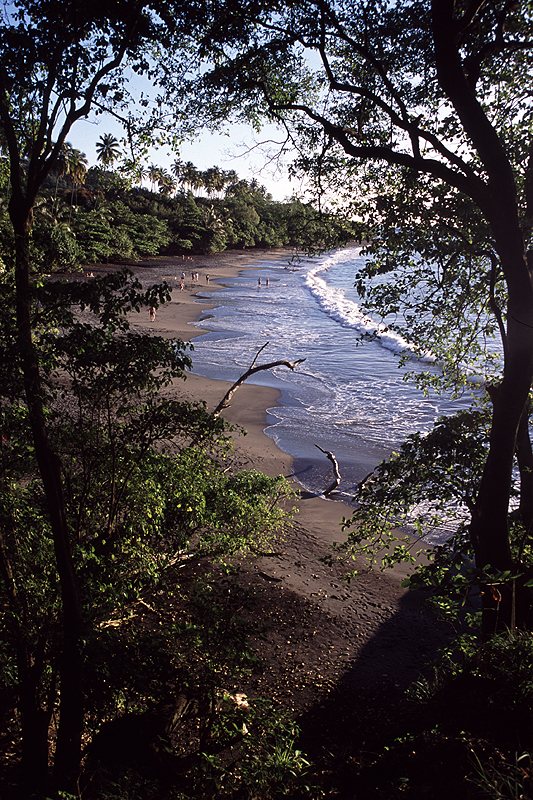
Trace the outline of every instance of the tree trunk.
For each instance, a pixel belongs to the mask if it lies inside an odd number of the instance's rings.
[[[29,415],[39,470],[44,488],[53,536],[56,561],[61,590],[62,606],[63,639],[60,666],[60,718],[53,775],[62,789],[75,787],[79,770],[83,719],[82,669],[81,639],[82,635],[82,615],[78,582],[73,561],[66,517],[59,458],[49,445],[45,417],[45,394],[40,372],[38,358],[33,342],[31,323],[30,272],[29,240],[32,224],[31,210],[20,196],[12,195],[9,210],[15,234],[18,343]]]
[[[451,102],[464,129],[478,155],[481,167],[480,178],[469,176],[470,193],[489,223],[508,290],[507,329],[503,380],[494,397],[490,448],[472,518],[471,535],[478,569],[488,567],[495,573],[513,569],[509,540],[509,500],[513,465],[519,426],[525,410],[533,377],[533,288],[518,211],[518,191],[504,142],[499,137],[476,97],[475,84],[471,82],[461,58],[460,31],[454,0],[432,0],[432,23],[436,65],[439,83]],[[514,593],[512,587],[500,584],[488,587],[484,594],[484,630],[487,634],[510,625],[514,617]]]
[[[22,672],[20,668],[22,659],[18,658],[19,674],[19,701],[22,720],[22,773],[26,782],[32,789],[37,791],[42,790],[48,775],[48,733],[51,716],[48,710],[41,708],[39,700],[39,687],[36,682],[40,676],[32,678],[31,671],[27,662],[23,665],[27,668]]]
[[[518,510],[518,515],[525,529],[524,537],[524,541],[529,539],[533,530],[533,454],[529,431],[529,418],[531,410],[529,401],[525,408],[521,418],[518,432],[516,453],[520,475],[520,502]]]
[[[494,573],[514,569],[509,540],[509,501],[513,467],[519,429],[529,406],[529,394],[533,378],[533,289],[517,219],[513,228],[507,226],[502,233],[506,240],[502,244],[502,236],[496,236],[500,241],[499,252],[508,288],[507,331],[507,344],[504,367],[503,380],[494,397],[490,447],[472,520],[471,532],[478,568],[489,566]],[[486,635],[513,625],[516,614],[516,587],[502,583],[485,591],[483,629]],[[500,223],[505,214],[500,205]],[[498,235],[498,224],[492,227]]]
[[[32,664],[32,655],[28,645],[25,627],[26,618],[25,604],[21,599],[1,530],[0,531],[0,567],[13,617],[12,629],[11,633],[16,649],[16,659],[18,675],[18,703],[22,721],[23,736],[22,747],[22,774],[28,777],[32,788],[39,789],[44,785],[48,769],[48,728],[51,714],[41,708],[38,685],[43,671],[38,663]],[[2,519],[2,525],[11,524],[11,520]]]

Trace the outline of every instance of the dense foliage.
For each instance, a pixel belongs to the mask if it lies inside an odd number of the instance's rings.
[[[316,213],[297,204],[283,218],[261,190],[238,182],[223,204],[185,192],[172,200],[172,178],[151,167],[149,178],[162,195],[129,191],[128,177],[111,172],[121,147],[110,133],[103,136],[96,150],[105,170],[88,173],[86,156],[66,143],[74,123],[107,111],[124,124],[130,174],[136,173],[150,146],[164,142],[176,149],[182,137],[197,128],[166,90],[168,70],[178,82],[198,66],[199,43],[211,15],[202,3],[167,4],[166,0],[81,4],[65,0],[18,0],[0,11],[0,130],[2,209],[0,216],[0,256],[2,260],[1,405],[3,418],[1,564],[3,626],[1,651],[7,691],[16,710],[15,727],[21,734],[22,775],[41,793],[53,775],[53,789],[79,793],[78,780],[90,709],[94,720],[101,720],[110,708],[99,702],[113,664],[100,658],[99,690],[87,695],[93,648],[99,649],[101,630],[113,625],[108,615],[131,613],[131,604],[160,580],[168,560],[191,546],[204,555],[231,554],[256,545],[279,527],[284,517],[276,502],[288,493],[284,482],[254,474],[233,476],[220,465],[221,426],[200,407],[159,396],[166,384],[182,375],[189,362],[184,345],[130,335],[126,314],[162,303],[169,295],[165,286],[143,292],[125,276],[62,284],[45,280],[50,271],[80,264],[164,252],[215,252],[227,246],[270,245],[309,238],[316,242]],[[140,74],[144,86],[160,96],[152,101],[129,80]],[[193,169],[181,177],[190,190],[198,184]],[[220,179],[211,172],[208,193],[221,191]],[[111,697],[115,714],[121,710],[120,687]],[[215,683],[207,681],[207,704],[213,701]],[[171,651],[172,630],[159,654]],[[204,705],[200,718],[213,718]],[[210,639],[201,624],[199,638]]]
[[[215,672],[208,687],[205,676],[191,668],[184,674],[179,649],[170,654],[171,633],[144,632],[138,642],[139,657],[154,665],[152,679],[136,677],[133,658],[132,671],[117,667],[120,652],[133,646],[128,622],[138,603],[166,582],[173,565],[200,558],[221,559],[263,548],[268,538],[283,528],[288,513],[282,502],[291,495],[286,481],[253,472],[232,472],[225,461],[229,445],[222,420],[209,414],[204,404],[179,401],[176,384],[191,362],[184,343],[130,333],[128,317],[143,305],[163,302],[169,293],[164,285],[144,292],[126,271],[87,282],[36,283],[34,288],[35,334],[45,386],[50,440],[60,462],[65,489],[65,511],[79,591],[84,636],[81,649],[85,722],[94,733],[106,719],[113,719],[124,701],[143,710],[165,695],[164,681],[176,681],[191,700],[221,691],[220,681],[227,679],[223,650],[213,654]],[[63,684],[58,679],[63,631],[61,595],[48,510],[35,456],[20,370],[16,365],[17,341],[12,317],[13,287],[11,277],[3,276],[0,355],[2,378],[2,431],[0,501],[0,588],[2,611],[0,634],[2,691],[12,696],[20,714],[23,763],[30,767],[35,789],[43,789],[49,756],[49,729]],[[199,656],[203,651],[201,640],[214,612],[206,595],[205,624],[195,624]],[[244,651],[228,640],[226,644],[237,671]],[[165,677],[156,675],[168,659]]]
[[[401,452],[410,470],[407,484],[394,457],[374,482],[361,488],[361,501],[373,513],[376,497],[400,510],[411,501],[417,474],[440,505],[439,482],[454,499],[459,491],[449,454],[460,461],[463,501],[472,513],[470,548],[474,549],[489,631],[516,622],[516,580],[524,582],[533,512],[533,461],[527,423],[533,368],[533,293],[531,277],[531,107],[524,86],[530,83],[531,14],[528,4],[412,0],[406,4],[301,2],[224,4],[148,2],[74,4],[68,0],[20,0],[2,9],[0,24],[0,174],[7,211],[0,219],[0,254],[7,268],[2,280],[0,375],[2,379],[1,541],[2,621],[0,649],[10,723],[21,730],[22,772],[42,791],[53,765],[54,787],[78,794],[82,743],[94,738],[88,773],[106,772],[105,757],[114,741],[129,741],[131,749],[114,796],[150,796],[165,745],[155,704],[161,686],[179,690],[173,720],[194,703],[198,756],[184,790],[166,786],[172,795],[209,796],[221,791],[279,796],[307,766],[283,720],[255,716],[263,733],[257,746],[241,746],[246,727],[240,702],[224,690],[224,679],[246,666],[248,657],[238,620],[240,593],[218,577],[190,593],[171,619],[157,603],[159,588],[186,554],[230,554],[256,544],[256,537],[279,527],[283,516],[274,502],[287,493],[283,483],[254,474],[233,476],[222,467],[223,430],[202,406],[185,405],[159,394],[165,383],[181,376],[188,363],[184,347],[130,335],[124,314],[165,300],[165,288],[142,293],[124,277],[69,285],[42,282],[42,274],[80,263],[166,252],[216,252],[225,248],[337,242],[337,230],[310,208],[290,202],[283,213],[255,186],[178,166],[174,174],[185,190],[173,198],[173,177],[150,167],[149,179],[161,192],[135,191],[110,169],[119,156],[117,140],[106,134],[98,145],[98,158],[107,171],[87,175],[86,159],[65,144],[72,125],[95,110],[110,112],[124,123],[131,173],[160,134],[174,145],[201,120],[217,126],[234,111],[257,125],[262,113],[281,123],[302,154],[297,165],[313,178],[321,200],[333,191],[372,227],[374,263],[365,279],[398,267],[395,292],[371,291],[366,297],[386,313],[407,309],[401,325],[421,349],[449,351],[448,325],[455,320],[460,340],[445,364],[452,381],[465,354],[480,353],[471,330],[500,330],[505,358],[501,383],[492,386],[493,416],[488,448],[482,434],[464,447],[470,420],[439,423],[464,437],[461,445],[436,435],[407,443]],[[213,751],[223,740],[251,756],[231,772]],[[444,578],[464,575],[462,538],[442,562]],[[517,520],[508,521],[515,450],[521,478]],[[146,733],[154,759],[142,775],[130,769]],[[127,78],[141,74],[159,97],[134,96]],[[118,716],[123,735],[92,736],[103,721]],[[217,70],[200,69],[200,85],[191,80],[202,56],[213,57]],[[141,604],[150,604],[155,620],[130,623]],[[530,638],[510,649],[530,661]],[[487,653],[489,677],[504,648]],[[434,459],[433,470],[414,463],[421,454]],[[181,650],[181,634],[189,636],[189,650]],[[423,261],[439,264],[428,272]]]
[[[314,206],[295,198],[278,203],[255,181],[239,180],[236,175],[225,189],[224,196],[215,197],[182,189],[173,193],[131,185],[131,179],[121,178],[121,173],[92,167],[82,177],[75,187],[69,174],[53,173],[45,184],[35,211],[31,242],[31,256],[35,268],[43,272],[67,270],[84,264],[125,262],[152,255],[198,253],[213,254],[229,248],[268,248],[286,246],[309,249],[352,239],[359,229],[343,217],[316,210]],[[11,268],[14,254],[12,228],[4,204],[0,209],[0,260]],[[0,180],[7,201],[9,193],[9,182]]]

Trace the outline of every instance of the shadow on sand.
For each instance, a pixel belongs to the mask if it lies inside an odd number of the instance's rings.
[[[361,786],[349,788],[361,763],[372,761],[375,755],[404,728],[401,707],[407,688],[424,676],[431,678],[433,671],[432,663],[440,651],[451,639],[451,627],[438,621],[425,603],[422,595],[412,592],[404,595],[400,600],[397,612],[384,618],[371,637],[363,644],[326,697],[302,714],[298,721],[301,729],[300,743],[303,751],[309,755],[315,764],[327,764],[327,771],[338,769],[334,797],[362,799]]]

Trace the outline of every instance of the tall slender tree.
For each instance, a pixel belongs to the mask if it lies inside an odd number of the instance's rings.
[[[50,440],[46,411],[47,395],[34,338],[35,286],[30,247],[34,205],[44,181],[58,163],[69,132],[77,121],[88,117],[92,110],[112,109],[115,117],[122,115],[132,148],[135,144],[136,122],[141,125],[146,143],[146,120],[142,119],[144,106],[128,93],[128,71],[144,72],[157,62],[158,54],[164,54],[166,68],[183,73],[191,68],[191,38],[199,34],[207,16],[201,3],[168,4],[163,0],[118,1],[111,8],[100,0],[85,5],[65,0],[52,0],[45,4],[32,0],[17,0],[0,10],[0,137],[9,156],[10,186],[9,214],[15,236],[15,258],[17,349],[37,461],[44,488],[61,591],[63,634],[60,674],[61,692],[59,723],[54,764],[55,777],[61,786],[74,790],[79,767],[83,718],[82,665],[83,624],[78,576],[75,568],[67,520],[60,459]],[[148,129],[166,129],[171,137],[179,127],[179,119],[160,106]],[[22,698],[22,714],[31,728],[31,697]],[[31,764],[31,748],[25,752],[25,760]]]
[[[192,162],[188,162],[182,166],[181,179],[184,184],[189,187],[190,191],[193,191],[197,189],[202,185],[202,181],[200,173]]]
[[[179,157],[177,157],[172,164],[170,170],[178,182],[180,182],[182,177],[183,163]]]
[[[97,158],[105,167],[112,167],[115,162],[120,156],[120,146],[118,141],[112,134],[108,133],[103,135],[102,135],[96,144]]]
[[[158,185],[163,172],[162,168],[156,165],[152,164],[148,167],[147,175],[150,181],[152,187],[152,191],[156,191],[155,190],[156,185]]]
[[[70,147],[66,152],[66,172],[73,187],[73,193],[70,205],[70,218],[71,218],[73,206],[77,204],[77,195],[79,188],[83,186],[88,167],[88,161],[86,156],[83,152],[76,148]]]
[[[157,183],[158,183],[160,193],[166,195],[171,195],[175,191],[176,185],[176,181],[172,176],[167,170],[161,169],[159,174]]]
[[[64,142],[63,146],[60,151],[55,167],[56,179],[54,188],[53,207],[54,216],[56,210],[57,194],[60,180],[66,173],[68,169],[68,156],[69,152],[72,148],[72,145],[68,142]]]

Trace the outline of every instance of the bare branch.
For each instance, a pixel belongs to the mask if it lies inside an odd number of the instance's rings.
[[[300,359],[294,362],[286,360],[280,360],[255,367],[257,359],[261,353],[269,343],[268,342],[260,348],[255,357],[250,367],[230,388],[213,412],[213,416],[219,416],[222,410],[229,407],[231,399],[238,388],[243,383],[252,375],[260,371],[271,369],[278,366],[285,366],[293,371],[299,364],[304,362],[307,359]]]
[[[327,496],[333,492],[339,486],[341,479],[338,463],[333,453],[329,451],[324,450],[321,446],[315,443],[315,447],[317,447],[321,452],[325,454],[332,464],[334,473],[334,479],[330,486],[324,491],[324,495]]]

